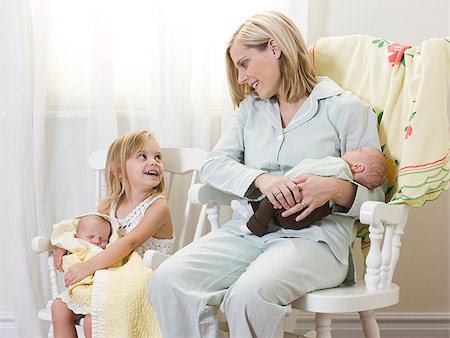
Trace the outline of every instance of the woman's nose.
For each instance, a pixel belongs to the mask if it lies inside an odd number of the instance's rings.
[[[243,84],[247,81],[247,75],[241,71],[239,71],[238,76],[238,83],[242,85]]]

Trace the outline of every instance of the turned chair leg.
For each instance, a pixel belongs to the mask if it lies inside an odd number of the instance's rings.
[[[331,338],[331,322],[332,324],[331,314],[321,313],[316,313],[315,317],[316,335],[317,333],[316,338]]]
[[[375,315],[373,310],[369,310],[360,312],[359,313],[365,338],[380,338],[380,333],[378,325],[376,320]]]

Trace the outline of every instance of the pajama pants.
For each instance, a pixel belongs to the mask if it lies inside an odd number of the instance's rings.
[[[339,262],[326,244],[302,238],[273,238],[268,240],[252,235],[239,236],[225,229],[221,229],[210,233],[180,250],[158,267],[154,275],[149,279],[148,286],[150,302],[157,314],[163,338],[188,338],[203,337],[214,338],[219,337],[218,323],[214,315],[214,305],[219,305],[226,316],[231,338],[259,337],[264,338],[279,337],[283,336],[283,321],[285,316],[291,312],[290,303],[309,291],[337,286],[342,283],[347,274],[348,266]]]

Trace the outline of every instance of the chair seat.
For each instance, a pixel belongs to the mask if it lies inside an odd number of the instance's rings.
[[[355,286],[343,286],[335,288],[320,290],[309,293],[297,300],[292,304],[293,308],[309,312],[324,313],[358,312],[390,306],[399,303],[399,293],[400,289],[398,285],[393,284],[382,290],[367,290],[364,281],[359,281]]]

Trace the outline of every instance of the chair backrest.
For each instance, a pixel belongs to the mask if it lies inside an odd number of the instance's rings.
[[[372,218],[366,216],[368,210],[361,209],[361,223],[370,224],[370,237],[367,227],[360,226],[358,235],[362,242],[363,255],[368,255],[366,261],[367,269],[366,273],[367,287],[371,289],[382,288],[391,281],[400,250],[400,237],[403,232],[408,212],[406,206],[418,207],[437,198],[449,185],[449,173],[450,165],[448,147],[447,93],[450,70],[450,47],[447,39],[437,38],[424,41],[420,47],[414,47],[366,35],[350,35],[346,36],[322,38],[310,47],[310,52],[317,75],[325,75],[370,104],[377,119],[381,148],[388,165],[388,190],[386,194],[386,203],[399,205],[399,208],[387,208],[383,205],[376,211],[371,209]],[[382,222],[387,229],[383,233]],[[428,70],[435,69],[435,73]]]
[[[195,148],[161,148],[165,171],[166,189],[166,193],[174,220],[175,233],[177,238],[177,244],[175,250],[185,245],[202,234],[206,224],[206,205],[202,205],[199,213],[192,209],[193,203],[188,199],[187,194],[190,187],[199,181],[199,171],[205,159],[207,153],[201,149]],[[95,189],[95,200],[97,206],[105,192],[105,186],[104,173],[106,162],[107,150],[99,150],[92,153],[88,159],[89,166],[96,172]],[[190,228],[188,225],[194,223],[198,213],[198,220],[195,226]]]
[[[206,224],[206,204],[201,206],[201,210],[198,212],[192,208],[193,203],[188,198],[188,189],[198,181],[198,174],[207,153],[201,149],[191,148],[162,148],[164,166],[165,166],[167,194],[172,215],[174,219],[175,234],[177,238],[177,245],[176,249],[187,244],[202,235]],[[54,249],[49,238],[38,236],[32,240],[32,249],[37,253],[48,252],[48,264],[52,298],[53,299],[63,290],[60,274],[56,272],[53,266],[53,258],[52,249]],[[106,161],[107,150],[99,150],[92,153],[88,159],[89,166],[96,172],[96,178],[95,191],[96,203],[97,205],[103,195],[104,187],[104,172]],[[195,219],[198,214],[200,215],[196,224]],[[178,201],[178,209],[173,206]],[[190,224],[195,225],[190,227]]]

